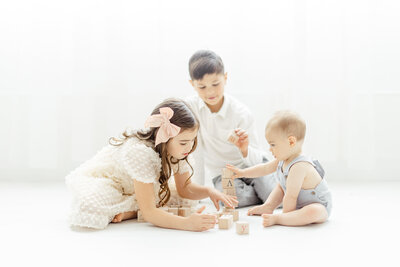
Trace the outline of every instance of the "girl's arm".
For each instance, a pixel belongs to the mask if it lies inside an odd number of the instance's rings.
[[[216,219],[214,215],[199,214],[204,210],[203,206],[198,212],[193,214],[188,217],[182,217],[170,214],[164,210],[156,208],[156,204],[154,188],[152,183],[145,183],[134,180],[134,185],[136,197],[139,207],[143,214],[144,219],[148,222],[160,227],[167,228],[184,230],[197,231],[204,231],[215,227]]]
[[[287,176],[286,187],[287,187],[285,196],[283,198],[283,213],[294,211],[296,209],[297,199],[303,183],[306,175],[306,169],[304,165],[305,164],[309,164],[307,163],[300,162],[295,164],[290,168],[288,178]]]
[[[234,196],[226,195],[213,188],[204,186],[191,182],[191,179],[187,180],[190,176],[189,172],[183,173],[185,174],[175,173],[174,175],[177,191],[180,196],[184,198],[196,200],[203,199],[209,197],[213,202],[218,211],[219,209],[219,201],[221,201],[226,205],[234,209],[234,204],[237,204],[238,202]]]
[[[248,168],[242,169],[240,169],[232,165],[228,164],[226,165],[226,169],[227,168],[234,172],[234,176],[231,178],[243,178],[241,177],[250,178],[256,178],[264,176],[268,174],[270,174],[276,171],[279,161],[275,159],[276,160],[274,160],[270,162],[256,165]]]

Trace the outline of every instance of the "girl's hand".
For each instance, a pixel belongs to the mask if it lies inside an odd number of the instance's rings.
[[[235,196],[231,196],[224,194],[217,190],[213,188],[210,188],[209,196],[210,198],[213,202],[217,210],[219,210],[219,201],[222,201],[225,205],[230,207],[233,208],[235,204],[238,204],[237,197]]]
[[[239,178],[246,177],[245,171],[244,169],[240,169],[230,164],[228,164],[227,163],[226,168],[230,170],[235,174],[231,177],[234,179]]]
[[[247,157],[248,151],[249,140],[247,132],[244,129],[238,128],[234,130],[234,131],[239,138],[234,144],[239,148],[243,156],[243,157]]]
[[[186,230],[195,231],[205,231],[214,228],[217,221],[217,219],[215,215],[207,214],[200,214],[204,211],[205,207],[206,206],[202,206],[197,212],[192,214],[188,217],[187,218],[187,225]]]

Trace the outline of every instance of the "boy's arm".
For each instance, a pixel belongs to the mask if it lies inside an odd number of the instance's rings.
[[[226,165],[226,169],[227,168],[234,172],[234,174],[232,178],[243,178],[241,177],[250,178],[258,178],[272,173],[276,171],[279,161],[275,159],[275,160],[271,161],[271,162],[259,164],[252,167],[247,168],[243,169],[240,169],[232,165],[228,164]]]
[[[306,163],[300,162],[295,164],[290,168],[286,183],[286,193],[284,197],[283,198],[283,213],[294,211],[296,209],[297,199],[303,183],[306,175],[306,166],[303,164],[308,164]]]
[[[254,119],[253,115],[249,112],[250,113],[243,114],[243,117],[238,127],[246,131],[248,136],[248,145],[247,149],[242,149],[241,154],[244,164],[248,166],[253,166],[257,164],[262,163],[264,158],[266,158],[266,154],[260,147],[259,141],[257,133],[255,126]]]

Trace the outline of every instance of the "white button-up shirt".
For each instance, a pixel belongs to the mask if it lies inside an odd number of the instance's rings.
[[[195,164],[194,168],[195,172],[194,176],[194,180],[204,184],[204,169],[206,166],[210,173],[211,179],[221,174],[223,169],[227,163],[242,168],[262,163],[263,157],[266,157],[266,153],[261,150],[259,146],[258,139],[254,124],[254,119],[249,109],[244,105],[230,95],[225,94],[223,104],[220,110],[213,114],[202,99],[198,95],[190,97],[185,100],[190,106],[200,123],[200,127],[198,137],[198,147],[194,153]],[[249,138],[248,156],[244,158],[238,147],[228,141],[228,137],[237,127],[247,131]]]

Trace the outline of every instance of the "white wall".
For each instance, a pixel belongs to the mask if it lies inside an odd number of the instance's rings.
[[[0,2],[0,179],[28,180],[59,179],[106,144],[109,136],[117,135],[127,126],[140,127],[155,105],[168,96],[183,97],[194,93],[188,82],[187,62],[192,53],[199,49],[212,49],[223,57],[229,77],[226,91],[249,105],[256,117],[261,139],[265,123],[275,110],[286,108],[297,110],[307,119],[308,129],[305,151],[319,158],[332,180],[399,179],[400,122],[397,117],[400,113],[400,3],[396,1],[323,1],[319,0],[309,1],[161,1],[38,1],[19,0]]]

